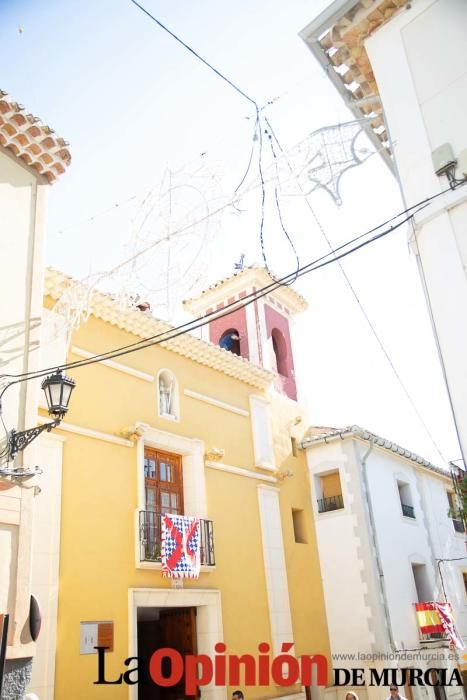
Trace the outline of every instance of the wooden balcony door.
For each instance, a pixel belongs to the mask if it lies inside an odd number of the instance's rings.
[[[181,456],[156,450],[147,446],[144,453],[145,503],[145,510],[150,512],[161,513],[184,514],[183,493],[183,480]]]

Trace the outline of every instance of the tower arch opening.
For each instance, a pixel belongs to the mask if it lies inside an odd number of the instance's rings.
[[[234,328],[229,328],[220,336],[218,346],[237,355],[240,356],[240,335],[238,330]]]
[[[272,345],[275,363],[275,368],[280,375],[286,377],[288,376],[287,347],[287,344],[282,333],[276,328],[274,328],[271,333]]]

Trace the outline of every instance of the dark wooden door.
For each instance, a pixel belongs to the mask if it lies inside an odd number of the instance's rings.
[[[176,649],[183,657],[197,654],[196,627],[196,608],[173,608],[160,611],[160,623],[164,640],[165,646],[171,648]],[[180,683],[172,688],[167,688],[164,696],[164,700],[177,700],[188,697],[199,697],[199,693],[195,696],[187,696],[185,693],[185,679],[183,676]]]

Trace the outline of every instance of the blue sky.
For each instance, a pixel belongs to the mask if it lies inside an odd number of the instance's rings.
[[[157,187],[168,168],[190,174],[202,163],[218,173],[223,187],[230,192],[244,171],[251,148],[253,107],[192,57],[128,0],[41,0],[0,0],[0,59],[3,67],[1,87],[70,142],[73,164],[50,192],[47,228],[47,262],[79,278],[117,264],[132,252],[132,217],[136,216],[134,195]],[[266,112],[283,144],[289,148],[315,129],[353,118],[297,33],[327,4],[326,0],[285,2],[276,0],[230,3],[208,0],[202,2],[147,0],[144,5],[261,104],[279,97]],[[310,310],[296,321],[295,352],[302,397],[315,423],[329,425],[360,423],[438,462],[440,458],[404,396],[336,266],[299,281],[296,288],[309,299]],[[445,458],[459,457],[415,263],[408,250],[404,229],[348,259],[344,264],[363,303]],[[316,193],[310,200],[334,246],[386,219],[402,207],[396,182],[377,154],[342,178],[343,207],[337,208],[326,193]],[[229,272],[242,251],[249,262],[260,261],[258,196],[255,192],[242,203],[245,213],[225,216],[210,232],[210,242],[200,259],[210,283]],[[304,263],[327,251],[321,232],[301,199],[283,202],[285,221]],[[271,266],[280,272],[291,270],[294,260],[269,209],[264,238]],[[149,261],[158,277],[161,255]],[[178,252],[189,262],[193,246]]]

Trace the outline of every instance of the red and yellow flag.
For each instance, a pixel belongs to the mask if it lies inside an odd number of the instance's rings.
[[[415,605],[418,623],[421,633],[426,634],[443,633],[445,630],[440,617],[437,607],[434,603],[429,602],[427,603],[419,603]]]

